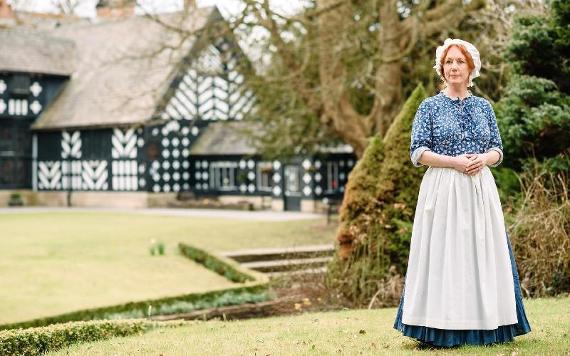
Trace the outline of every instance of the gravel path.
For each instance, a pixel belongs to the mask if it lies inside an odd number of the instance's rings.
[[[47,207],[23,207],[21,208],[0,208],[0,215],[9,214],[41,213],[45,212],[54,213],[60,212],[64,213],[77,212],[98,212],[121,213],[130,213],[150,215],[193,217],[218,218],[230,219],[266,221],[282,221],[303,220],[324,218],[326,215],[312,213],[292,212],[260,211],[249,211],[214,209],[179,209],[157,208],[126,209],[120,208],[115,209],[111,208],[69,208]]]

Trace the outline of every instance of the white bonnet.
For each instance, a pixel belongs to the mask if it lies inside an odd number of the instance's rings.
[[[441,58],[446,49],[452,45],[463,45],[468,52],[471,56],[475,67],[470,74],[468,86],[470,87],[473,86],[473,79],[480,76],[481,63],[480,56],[479,52],[474,45],[466,41],[459,39],[455,39],[447,38],[444,42],[442,46],[437,47],[436,52],[435,64],[433,68],[436,69],[437,74],[441,77],[444,77],[440,70],[440,66]]]

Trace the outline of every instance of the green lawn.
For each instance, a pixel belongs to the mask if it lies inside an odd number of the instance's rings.
[[[372,355],[425,353],[441,355],[464,354],[507,355],[553,355],[568,354],[570,347],[570,297],[569,298],[545,299],[525,300],[527,315],[532,328],[531,333],[516,338],[514,342],[500,345],[481,347],[470,346],[445,350],[432,350],[419,348],[418,343],[402,335],[392,327],[396,312],[396,308],[369,310],[352,310],[322,313],[307,313],[299,316],[283,317],[226,322],[218,321],[194,322],[190,325],[174,329],[158,329],[143,335],[76,345],[49,355],[195,355],[288,355],[292,354],[315,355],[337,354],[348,355]]]
[[[28,320],[88,308],[230,287],[233,283],[179,255],[176,245],[181,241],[214,251],[259,247],[287,246],[333,242],[334,226],[326,227],[323,221],[256,222],[207,218],[172,217],[119,213],[87,212],[48,212],[42,213],[0,214],[0,324]],[[150,256],[149,249],[151,239],[163,241],[166,245],[166,256]]]

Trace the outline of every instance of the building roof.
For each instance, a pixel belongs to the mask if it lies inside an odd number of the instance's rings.
[[[245,121],[219,121],[210,123],[205,128],[193,145],[190,151],[190,155],[230,155],[234,154],[245,155],[249,155],[258,153],[251,141],[244,131],[252,127],[253,123]]]
[[[247,132],[256,132],[257,134],[263,130],[261,124],[257,122],[247,121],[235,121],[220,121],[209,123],[204,129],[192,146],[190,153],[192,155],[246,155],[261,154]],[[345,144],[339,144],[327,146],[319,146],[316,151],[326,154],[349,154],[353,153],[352,146]]]
[[[184,57],[188,55],[196,38],[195,31],[201,29],[213,18],[220,18],[219,12],[213,7],[174,13],[160,16],[158,21],[145,17],[137,16],[91,24],[73,24],[59,27],[51,32],[52,35],[74,41],[76,45],[76,69],[63,91],[31,127],[38,130],[67,128],[104,127],[140,124],[152,118],[158,105],[163,97]],[[172,29],[184,29],[179,31]]]
[[[69,76],[75,70],[75,45],[74,41],[68,40],[47,35],[40,32],[29,30],[4,30],[0,32],[0,71],[13,72],[28,72]]]

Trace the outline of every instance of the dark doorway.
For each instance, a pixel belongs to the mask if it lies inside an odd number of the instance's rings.
[[[301,211],[301,179],[300,175],[301,171],[300,166],[296,165],[286,165],[284,168],[284,210],[289,211]]]

